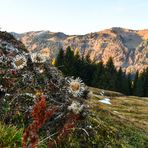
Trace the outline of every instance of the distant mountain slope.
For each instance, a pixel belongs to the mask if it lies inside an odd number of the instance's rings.
[[[30,52],[35,51],[39,51],[46,56],[48,56],[52,58],[56,57],[57,54],[60,48],[64,48],[64,49],[68,46],[72,47],[74,51],[79,51],[81,55],[85,55],[89,53],[92,60],[94,60],[98,62],[101,60],[104,62],[106,62],[110,56],[113,57],[116,67],[121,67],[129,72],[134,72],[137,70],[142,70],[143,68],[148,66],[148,40],[148,30],[134,30],[119,28],[114,28],[104,30],[99,32],[91,33],[84,35],[65,35],[64,33],[58,32],[56,33],[48,31],[41,31],[29,32],[21,34],[12,33],[16,36],[16,38],[21,40],[23,42]]]

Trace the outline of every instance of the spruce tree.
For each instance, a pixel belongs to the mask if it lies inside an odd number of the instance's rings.
[[[123,86],[124,80],[124,74],[121,67],[120,68],[117,72],[116,78],[115,82],[116,80],[115,84],[116,82],[116,91],[121,92],[123,92],[123,88],[124,84]]]
[[[116,90],[116,86],[115,81],[117,74],[117,72],[113,62],[113,59],[110,57],[106,64],[105,72],[104,83],[105,84],[103,84],[105,89],[114,90]]]
[[[63,71],[64,63],[64,50],[62,48],[60,49],[55,62],[55,66],[59,68],[62,72]]]
[[[129,73],[126,78],[127,80],[127,88],[126,95],[131,95],[132,93],[132,87],[131,74]]]
[[[133,88],[132,92],[133,90],[133,95],[138,95],[136,93],[137,81],[138,83],[139,72],[137,71],[134,78],[133,84]]]
[[[63,60],[64,66],[63,71],[66,76],[73,76],[75,68],[74,70],[74,52],[72,51],[70,46],[68,46],[66,50],[64,61]]]
[[[148,67],[144,72],[144,84],[143,88],[144,96],[147,97],[148,97]]]
[[[140,96],[140,97],[144,96],[144,71],[143,74],[142,72],[138,78],[137,84],[136,87],[135,94],[136,96]]]
[[[91,83],[93,87],[103,88],[102,87],[102,83],[101,85],[102,81],[102,79],[101,81],[104,70],[104,66],[102,61],[100,62],[99,63],[95,65],[95,69],[92,80],[92,83]]]
[[[148,68],[146,69],[141,73],[139,75],[138,72],[136,73],[134,82],[133,87],[133,93],[135,96],[146,97],[148,96]]]
[[[82,64],[79,52],[77,51],[75,55],[74,56],[74,76],[76,77],[80,77],[81,73],[81,68]]]
[[[95,70],[95,64],[91,62],[90,57],[89,53],[88,55],[87,53],[86,58],[82,58],[81,63],[81,71],[80,76],[87,85],[91,86],[94,72]]]

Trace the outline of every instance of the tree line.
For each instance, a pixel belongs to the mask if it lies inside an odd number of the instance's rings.
[[[90,61],[90,57],[88,53],[84,59],[84,56],[80,57],[79,52],[74,53],[74,51],[70,48],[72,47],[67,47],[66,51],[64,53],[64,49],[60,49],[55,62],[55,66],[56,66],[62,71],[65,76],[70,76],[79,77],[89,86],[95,87],[108,90],[117,91],[122,93],[126,95],[147,96],[148,96],[148,68],[141,73],[139,75],[138,71],[135,75],[134,79],[132,79],[131,74],[127,74],[123,72],[121,68],[118,70],[115,68],[112,57],[111,59],[110,57],[106,64],[102,64],[104,63],[102,61],[98,63]]]

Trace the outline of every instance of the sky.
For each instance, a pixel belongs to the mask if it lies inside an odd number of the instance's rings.
[[[0,0],[0,28],[5,31],[21,33],[30,31],[47,30],[54,32],[63,32],[67,34],[84,34],[92,32],[96,32],[105,29],[113,27],[120,27],[132,29],[148,29],[148,0]]]

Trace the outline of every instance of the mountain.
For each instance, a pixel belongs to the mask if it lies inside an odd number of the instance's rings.
[[[108,148],[112,147],[133,148],[143,148],[147,147],[148,136],[148,113],[147,115],[148,98],[146,97],[126,96],[120,93],[86,86],[79,78],[67,77],[65,78],[57,68],[51,65],[40,58],[40,55],[29,59],[29,55],[25,53],[26,49],[22,43],[18,41],[10,34],[6,32],[0,32],[0,148],[5,147],[52,147],[67,148],[74,147],[78,148],[91,147],[104,147]],[[147,46],[147,42],[146,41],[139,45],[137,52],[141,52],[141,50]],[[13,56],[24,52],[21,59],[17,58],[14,61]],[[22,65],[18,67],[12,68],[13,64]],[[65,34],[59,33],[60,37],[64,38]]]
[[[85,55],[90,54],[90,58],[94,61],[98,62],[102,60],[105,64],[109,57],[113,57],[114,63],[117,68],[121,67],[127,71],[128,72],[135,72],[136,70],[140,71],[144,68],[148,66],[148,30],[133,30],[121,28],[113,27],[114,28],[104,30],[99,32],[91,33],[84,35],[67,35],[63,33],[59,32],[53,33],[55,32],[45,31],[33,31],[21,34],[12,33],[15,37],[23,42],[27,48],[29,52],[39,51],[45,56],[47,56],[51,58],[55,58],[60,48],[62,48],[66,49],[67,46],[71,46],[74,51],[78,52],[82,55],[87,56]]]

